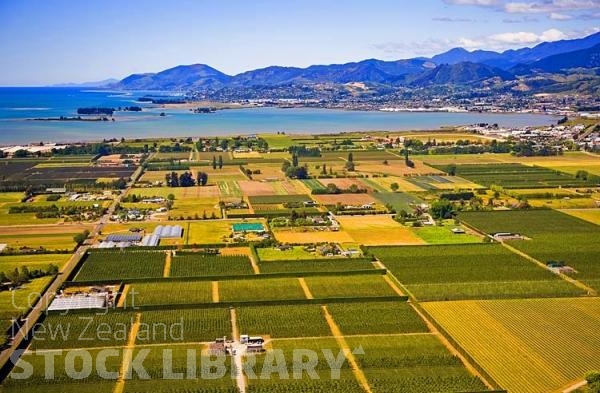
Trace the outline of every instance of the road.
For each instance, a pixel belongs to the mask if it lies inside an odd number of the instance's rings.
[[[16,332],[9,347],[6,348],[0,352],[0,370],[5,368],[10,359],[10,355],[17,350],[47,307],[51,302],[55,295],[75,269],[81,259],[89,248],[89,245],[84,244],[78,247],[65,265],[60,273],[32,308],[24,319],[20,330]],[[109,219],[114,213],[123,196],[129,191],[142,172],[141,166],[133,175],[125,190],[115,198],[105,214],[96,223],[89,236],[92,241],[96,240],[102,229]]]

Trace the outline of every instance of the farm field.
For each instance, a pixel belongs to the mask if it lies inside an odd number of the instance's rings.
[[[428,329],[426,325],[409,304],[404,301],[401,300],[397,301],[393,301],[362,303],[338,303],[328,305],[328,309],[344,335],[377,334],[418,333],[428,333]],[[362,314],[368,308],[370,315],[377,316],[373,318],[364,318]]]
[[[397,211],[403,210],[410,211],[414,205],[423,203],[423,200],[412,194],[403,192],[379,192],[374,194],[375,198],[385,205],[390,205]]]
[[[29,282],[24,284],[19,288],[12,291],[4,291],[0,292],[0,325],[5,331],[11,326],[11,319],[17,317],[28,310],[35,302],[39,298],[39,294],[43,292],[47,285],[52,281],[52,277],[48,276],[40,278],[34,279]]]
[[[388,216],[337,216],[337,219],[343,231],[347,232],[355,241],[365,245],[405,245],[424,244],[424,241],[414,234],[411,229],[403,226]]]
[[[357,355],[357,362],[374,392],[400,392],[467,391],[486,391],[486,387],[480,379],[467,371],[459,359],[451,354],[435,336],[429,335],[409,335],[405,336],[396,336],[391,340],[387,337],[351,337],[346,339],[351,348],[363,347],[364,355]]]
[[[438,169],[429,166],[423,163],[415,162],[415,167],[413,168],[408,167],[404,162],[404,158],[393,161],[389,161],[387,165],[380,162],[366,162],[360,161],[356,166],[356,171],[360,173],[393,175],[398,177],[419,175],[432,174],[442,174],[443,172]]]
[[[304,279],[310,291],[315,298],[331,298],[354,297],[370,297],[397,296],[393,289],[387,284],[382,275],[369,274],[371,275],[358,275],[334,277],[307,277]]]
[[[160,281],[155,282],[135,283],[129,284],[128,294],[135,293],[135,296],[128,295],[125,306],[130,307],[167,304],[187,304],[212,303],[211,288],[212,283],[209,281],[184,281],[180,282]]]
[[[164,252],[158,251],[151,252],[141,251],[137,251],[125,253],[110,251],[88,253],[82,266],[75,278],[76,281],[84,281],[117,280],[131,278],[155,278],[163,276],[164,267],[166,256]]]
[[[170,276],[175,277],[213,276],[224,275],[235,275],[254,274],[248,256],[244,255],[234,256],[223,256],[203,255],[200,253],[179,252],[172,257],[170,273]]]
[[[587,371],[600,368],[600,358],[597,351],[600,346],[600,306],[598,298],[567,299],[541,299],[445,302],[426,303],[422,306],[503,388],[515,393],[531,393],[559,391],[580,380]],[[529,378],[535,374],[538,378]]]
[[[572,296],[585,295],[584,291],[558,277],[549,271],[542,268],[497,244],[444,245],[425,247],[373,247],[369,249],[417,299],[422,301],[491,298]]]
[[[551,261],[558,261],[574,268],[577,272],[572,274],[573,278],[585,282],[589,280],[594,289],[600,290],[594,280],[600,279],[600,266],[597,262],[598,251],[596,242],[589,241],[600,236],[600,226],[591,223],[555,210],[534,210],[532,211],[512,211],[479,213],[471,212],[461,214],[461,219],[473,226],[487,233],[506,232],[520,233],[531,239],[525,241],[519,240],[507,241],[508,244],[544,263]]]
[[[305,244],[326,242],[341,243],[346,243],[355,242],[354,238],[347,232],[343,230],[337,231],[331,231],[327,230],[323,231],[317,231],[306,228],[298,227],[300,228],[273,228],[273,232],[276,240],[283,243],[294,244]]]
[[[389,193],[393,191],[391,185],[395,183],[399,186],[398,190],[408,195],[408,193],[413,192],[422,192],[427,190],[420,187],[413,182],[407,181],[408,178],[392,176],[382,176],[376,177],[374,176],[370,178],[361,178],[360,180],[367,185],[373,189],[379,191],[377,194],[373,194],[376,198],[379,193]]]
[[[224,280],[219,282],[219,293],[221,302],[234,301],[257,301],[280,300],[286,300],[305,299],[304,293],[297,278],[266,278],[264,279],[252,279]]]
[[[30,270],[37,269],[46,269],[49,264],[53,264],[58,266],[60,270],[66,262],[71,258],[71,254],[35,254],[31,255],[4,255],[0,256],[0,271],[4,272],[25,266]]]
[[[259,134],[259,137],[263,139],[267,142],[269,149],[273,150],[277,150],[286,149],[290,146],[294,144],[293,140],[290,136],[282,134]]]
[[[508,163],[506,164],[487,164],[483,165],[469,164],[458,165],[455,170],[457,175],[478,184],[488,187],[495,185],[510,188],[556,187],[560,186],[565,187],[569,187],[588,186],[593,185],[592,181],[587,182],[580,179],[576,179],[573,175],[537,166],[528,166],[516,163]],[[440,165],[436,167],[445,171],[449,170],[447,166]]]
[[[259,266],[262,273],[304,272],[342,272],[373,269],[373,265],[370,260],[366,259],[352,258],[354,259],[327,258],[329,259],[302,260],[284,261],[261,261]]]
[[[46,364],[45,357],[38,354],[24,354],[17,366],[18,371],[29,362],[32,373],[31,378],[21,379],[8,379],[4,381],[2,391],[11,392],[61,393],[75,393],[87,390],[102,393],[110,393],[114,391],[115,379],[106,378],[111,374],[103,374],[118,372],[122,359],[122,351],[106,358],[105,370],[97,369],[95,361],[90,377],[83,380],[70,377],[65,370],[66,351],[56,351],[54,355],[54,379],[49,379],[45,377]],[[82,357],[89,353],[94,360],[98,357],[100,350],[96,349],[83,349],[73,352],[71,356],[76,355],[74,359],[75,369],[80,370],[83,364]]]
[[[185,244],[186,243],[190,245],[199,244],[207,244],[226,243],[228,240],[232,232],[232,224],[237,221],[215,220],[203,220],[201,221],[192,221],[184,225],[183,223]],[[250,223],[260,222],[264,224],[264,220],[248,219],[246,221]]]
[[[595,224],[600,225],[600,209],[566,209],[560,211],[562,212],[581,219]]]
[[[264,335],[273,338],[318,337],[326,337],[332,335],[319,305],[283,305],[281,306],[243,307],[237,310],[237,316],[239,329],[242,334],[249,334],[244,332],[250,332],[254,335]]]
[[[412,228],[416,235],[429,244],[453,244],[476,243],[481,243],[483,239],[479,236],[474,234],[466,228],[459,224],[455,225],[452,220],[447,220],[443,222],[443,226],[438,225],[432,226],[414,227]],[[456,234],[451,230],[455,228],[463,229],[467,233],[460,234]]]

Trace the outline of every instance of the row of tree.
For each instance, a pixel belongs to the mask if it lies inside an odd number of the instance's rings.
[[[198,177],[197,182],[193,177],[192,172],[186,171],[181,174],[174,172],[167,173],[165,176],[166,185],[170,187],[189,187],[197,185],[201,186],[205,186],[208,182],[208,174],[204,172],[198,172],[197,177]]]

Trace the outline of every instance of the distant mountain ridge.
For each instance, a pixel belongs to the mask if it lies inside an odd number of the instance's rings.
[[[239,89],[244,88],[281,86],[286,85],[346,84],[353,82],[359,82],[375,85],[398,86],[411,86],[415,87],[451,84],[470,84],[494,78],[504,81],[514,79],[516,74],[543,72],[557,72],[566,68],[588,67],[598,67],[598,52],[600,48],[600,32],[583,38],[542,43],[532,48],[523,48],[515,50],[508,50],[501,53],[483,50],[469,51],[462,48],[455,48],[431,58],[417,58],[393,61],[371,59],[343,64],[313,65],[305,68],[273,66],[244,72],[233,76],[224,73],[204,64],[181,65],[156,73],[133,74],[106,87],[129,90],[202,90],[213,91],[225,88]]]

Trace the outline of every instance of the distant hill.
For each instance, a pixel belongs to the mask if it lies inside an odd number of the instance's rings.
[[[501,69],[482,64],[467,62],[462,62],[455,64],[443,64],[414,78],[410,81],[410,85],[415,86],[441,85],[450,84],[468,84],[485,80],[492,78],[499,78],[502,80],[510,80],[514,78],[514,75]]]
[[[106,79],[104,80],[91,82],[75,83],[68,83],[56,84],[49,86],[52,87],[66,87],[83,88],[87,88],[100,87],[112,84],[119,82],[119,80],[115,79]]]
[[[341,85],[353,82],[360,82],[372,86],[387,88],[403,85],[407,86],[456,85],[468,85],[494,78],[504,81],[516,79],[514,75],[524,76],[539,70],[550,72],[576,67],[597,67],[597,47],[600,43],[600,32],[584,38],[543,43],[534,47],[506,51],[501,53],[481,50],[469,51],[462,48],[455,48],[431,58],[417,58],[393,61],[386,61],[371,59],[343,64],[313,65],[305,68],[273,66],[249,71],[230,76],[204,64],[182,65],[156,73],[133,74],[118,82],[106,86],[111,88],[133,90],[192,90],[217,91],[224,88],[234,89],[246,89],[273,88],[280,86],[301,86],[323,84],[332,84]]]
[[[553,55],[570,52],[578,50],[590,48],[596,45],[600,44],[600,32],[580,39],[554,41],[541,43],[533,48],[523,48],[515,50],[508,50],[501,53],[490,51],[477,50],[471,52],[461,48],[455,48],[441,54],[432,57],[431,61],[437,64],[454,64],[462,62],[469,62],[482,63],[496,67],[506,69],[513,67],[518,64],[525,64],[537,61]]]
[[[111,86],[115,88],[135,90],[181,90],[199,88],[219,88],[224,86],[230,81],[231,77],[209,66],[202,64],[195,64],[191,65],[182,65],[162,71],[158,73],[134,74]]]
[[[600,44],[593,46],[595,47],[554,55],[553,55],[527,65],[522,65],[515,67],[515,71],[524,74],[530,73],[534,71],[551,72],[560,72],[564,70],[575,68],[593,68],[600,67]]]

